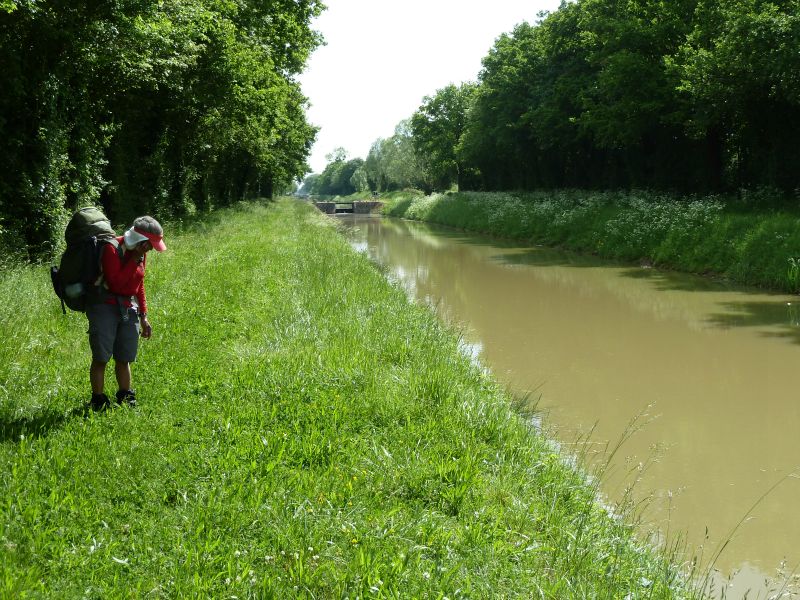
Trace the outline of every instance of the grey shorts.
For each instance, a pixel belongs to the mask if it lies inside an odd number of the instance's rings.
[[[108,363],[113,354],[115,362],[134,362],[137,354],[139,335],[139,321],[134,308],[128,309],[127,315],[128,319],[124,321],[119,305],[101,304],[92,304],[87,307],[86,313],[89,323],[88,335],[93,360],[104,363]]]

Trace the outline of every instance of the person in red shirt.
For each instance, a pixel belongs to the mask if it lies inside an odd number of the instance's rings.
[[[105,373],[107,364],[113,355],[118,389],[116,396],[116,403],[136,407],[136,395],[132,387],[131,364],[136,359],[139,335],[144,338],[151,338],[152,328],[148,319],[144,282],[147,252],[153,249],[159,252],[166,250],[161,225],[152,217],[144,216],[136,219],[124,235],[116,238],[116,243],[105,244],[102,251],[101,260],[103,292],[96,302],[89,305],[86,312],[89,323],[89,339],[92,356],[90,379],[92,390],[91,409],[102,410],[111,405],[104,391]]]

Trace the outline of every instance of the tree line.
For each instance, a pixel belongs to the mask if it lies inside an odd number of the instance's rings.
[[[235,0],[0,0],[0,177],[0,246],[26,249],[30,258],[48,256],[62,233],[65,219],[78,206],[101,203],[115,224],[127,222],[137,214],[149,213],[169,219],[224,205],[245,197],[268,196],[307,172],[306,160],[317,131],[305,119],[306,100],[295,77],[301,72],[311,51],[322,41],[309,25],[324,7],[319,0]]]
[[[477,82],[448,86],[423,99],[421,106],[390,139],[376,141],[363,164],[363,177],[351,181],[378,191],[411,185],[428,191],[458,185],[463,189],[522,190],[573,187],[596,189],[650,188],[685,193],[716,193],[748,188],[764,188],[793,193],[800,185],[800,0],[676,0],[668,3],[649,0],[579,0],[564,3],[553,13],[541,14],[536,24],[523,23],[499,37],[484,60]],[[402,170],[391,162],[398,152],[407,153]]]

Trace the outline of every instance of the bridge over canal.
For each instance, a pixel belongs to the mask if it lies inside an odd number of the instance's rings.
[[[383,206],[383,202],[377,201],[353,201],[349,202],[313,202],[318,209],[327,214],[344,214],[348,213],[363,214],[368,214],[379,209]]]

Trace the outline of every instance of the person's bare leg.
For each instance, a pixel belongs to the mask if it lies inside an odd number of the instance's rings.
[[[90,381],[93,394],[102,394],[104,390],[104,380],[106,365],[107,363],[100,362],[93,359],[90,368]]]
[[[130,364],[129,362],[125,362],[115,361],[115,373],[119,391],[120,390],[127,391],[131,390],[131,384],[132,378]]]
[[[127,403],[129,407],[136,407],[136,400],[135,393],[131,388],[132,379],[131,372],[130,363],[115,361],[115,372],[119,388],[119,390],[116,395],[117,404]]]

